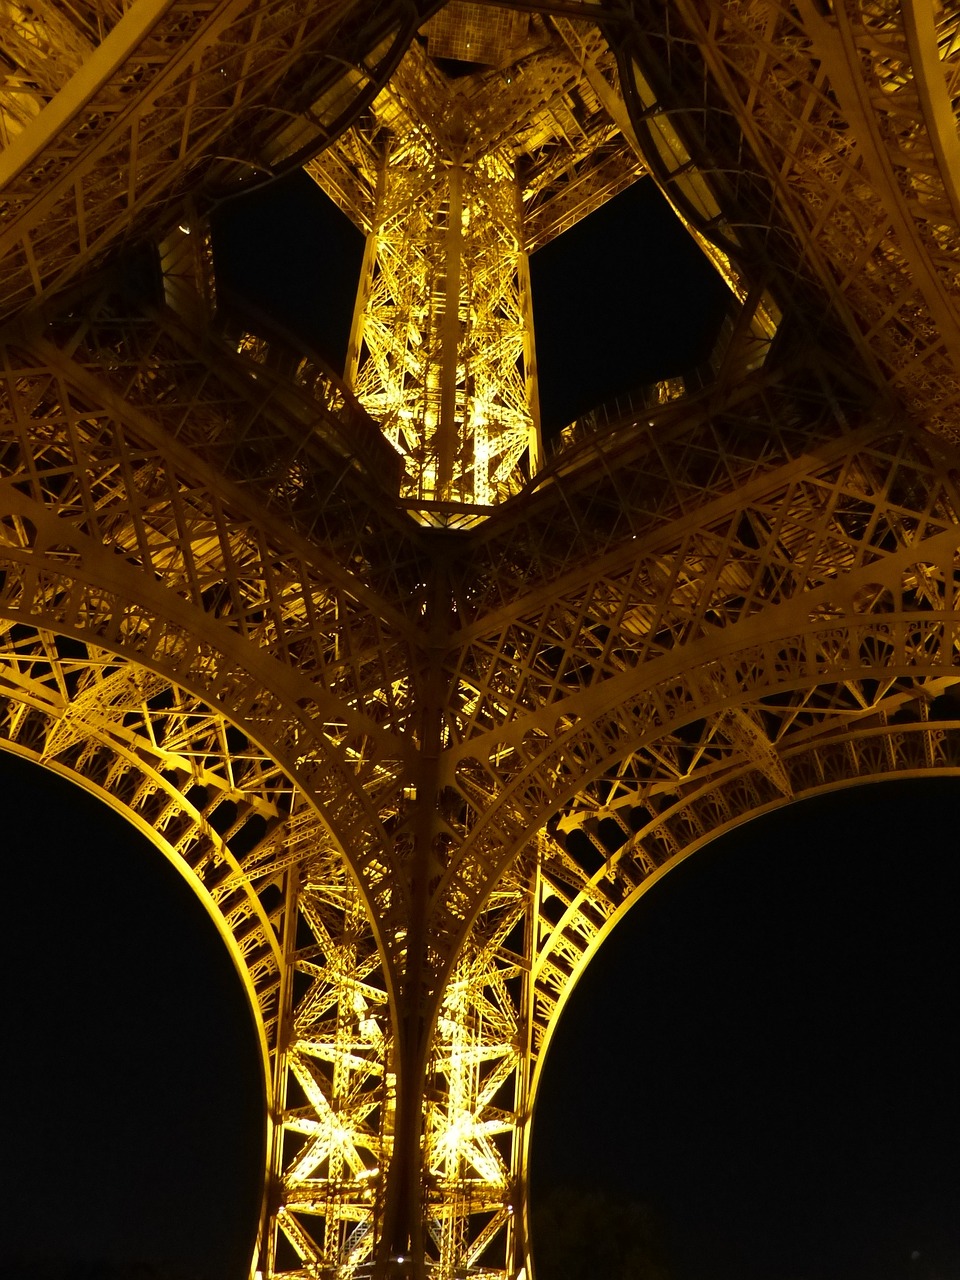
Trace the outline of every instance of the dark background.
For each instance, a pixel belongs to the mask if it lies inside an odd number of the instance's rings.
[[[866,787],[785,809],[711,844],[656,885],[612,934],[574,994],[549,1054],[533,1127],[534,1216],[581,1232],[596,1275],[615,1280],[616,1259],[597,1266],[598,1249],[634,1232],[629,1274],[635,1280],[949,1280],[960,1275],[960,1114],[957,1099],[957,785],[953,780]],[[212,923],[173,867],[99,802],[32,766],[0,756],[7,817],[3,838],[5,1073],[2,1161],[3,1276],[128,1276],[135,1264],[187,1280],[240,1280],[255,1225],[262,1160],[262,1099],[252,1029],[240,984]],[[546,423],[553,429],[596,401],[636,384],[679,373],[704,358],[726,294],[648,186],[641,184],[533,259],[536,325]],[[335,366],[341,366],[362,243],[301,176],[219,210],[215,220],[219,277],[320,349]],[[577,1241],[568,1232],[561,1255],[541,1236],[539,1280],[566,1280],[577,1261]]]
[[[650,179],[643,179],[567,232],[532,255],[530,264],[543,428],[548,438],[579,414],[636,386],[684,373],[707,358],[730,296],[726,287],[699,252]],[[364,238],[307,176],[300,171],[256,193],[225,203],[212,217],[218,282],[233,298],[242,297],[309,343],[340,373],[343,369]]]
[[[605,1191],[615,1205],[622,1198],[650,1206],[665,1261],[674,1280],[951,1280],[960,1275],[960,1019],[960,933],[955,925],[960,877],[956,818],[960,789],[954,779],[929,779],[862,786],[795,804],[726,835],[682,863],[649,890],[607,940],[570,1000],[549,1055],[533,1124],[533,1206],[563,1187]]]
[[[151,843],[99,799],[33,763],[0,752],[0,791],[6,803],[0,859],[3,870],[2,995],[4,1034],[0,1178],[0,1275],[28,1279],[53,1262],[92,1265],[91,1280],[149,1264],[176,1280],[241,1280],[249,1263],[259,1207],[264,1102],[255,1032],[240,978],[211,918],[184,879]]]

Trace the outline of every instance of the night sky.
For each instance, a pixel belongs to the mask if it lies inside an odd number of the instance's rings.
[[[954,1280],[960,1273],[960,1105],[957,1100],[957,783],[928,781],[858,789],[785,809],[715,842],[658,883],[611,936],[574,995],[548,1058],[534,1129],[534,1205],[567,1186],[646,1205],[659,1224],[670,1280]],[[3,973],[7,1037],[2,1193],[5,1224],[0,1275],[30,1276],[35,1259],[155,1264],[186,1280],[241,1280],[258,1203],[262,1106],[252,1031],[239,982],[204,910],[162,856],[95,799],[5,755],[0,776],[8,812],[3,842],[5,924]],[[676,373],[702,359],[724,293],[696,259],[682,261],[663,250],[663,211],[644,187],[618,198],[597,238],[560,240],[533,263],[541,379],[548,423],[559,425],[608,391]],[[298,179],[218,211],[218,271],[338,365],[342,360],[361,243]]]
[[[150,842],[97,798],[34,764],[0,752],[0,788],[6,811],[1,843],[3,872],[2,993],[5,1031],[2,1063],[3,1139],[0,1143],[0,1218],[3,1222],[0,1276],[29,1280],[37,1263],[86,1263],[107,1279],[110,1267],[153,1266],[180,1280],[242,1280],[249,1260],[259,1203],[263,1100],[254,1030],[238,975],[210,917],[181,876]]]
[[[530,265],[544,435],[550,436],[578,414],[639,385],[687,372],[707,357],[730,296],[724,284],[704,260],[650,179],[643,179],[532,256]],[[219,287],[240,295],[313,346],[338,372],[342,371],[363,248],[362,236],[305,174],[299,172],[256,193],[225,203],[213,216]]]
[[[798,803],[739,828],[692,856],[652,887],[610,936],[574,993],[549,1054],[534,1121],[533,1204],[556,1187],[595,1188],[653,1206],[674,1280],[955,1280],[960,1274],[960,1019],[960,933],[955,922],[960,884],[957,780],[931,779],[864,786]]]

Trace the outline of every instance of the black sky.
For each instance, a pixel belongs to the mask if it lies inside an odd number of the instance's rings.
[[[731,294],[711,268],[650,179],[643,179],[532,255],[530,264],[543,432],[549,437],[579,414],[641,385],[686,373],[707,359]]]
[[[642,384],[681,374],[706,359],[731,295],[697,249],[651,181],[645,178],[530,257],[541,407],[545,435],[550,436],[582,412]],[[301,172],[222,206],[213,219],[218,280],[232,295],[240,295],[314,347],[338,371],[342,371],[363,248],[362,236],[305,174]]]
[[[602,1187],[653,1205],[665,1229],[674,1280],[902,1280],[960,1276],[960,1018],[960,932],[955,925],[960,881],[957,812],[960,788],[955,780],[925,780],[865,786],[791,806],[741,828],[700,851],[654,886],[609,938],[572,997],[548,1059],[534,1124],[533,1201],[556,1186]]]
[[[207,912],[179,874],[149,841],[99,800],[40,767],[2,752],[0,777],[5,813],[0,849],[3,871],[2,979],[4,1024],[0,1200],[3,1225],[0,1273],[26,1277],[36,1262],[83,1262],[102,1266],[153,1264],[187,1280],[241,1280],[249,1260],[259,1200],[263,1104],[253,1027],[239,978]]]
[[[596,1186],[653,1204],[665,1227],[672,1280],[953,1280],[958,1264],[960,1114],[957,1101],[957,783],[929,783],[857,790],[778,813],[707,848],[656,885],[607,942],[571,1002],[549,1057],[534,1130],[534,1197],[558,1185]],[[253,1041],[240,984],[205,912],[157,851],[87,795],[2,756],[4,903],[5,1065],[3,1166],[4,1252],[21,1274],[35,1257],[151,1261],[203,1280],[241,1280],[258,1201],[262,1112]],[[599,237],[559,241],[533,263],[541,384],[551,424],[561,423],[602,395],[679,372],[704,356],[706,318],[724,295],[697,257],[677,258],[663,250],[663,210],[642,210],[650,195],[641,188],[619,199]],[[341,365],[361,245],[306,178],[221,208],[216,220],[220,282],[247,291],[255,302]]]
[[[240,296],[318,351],[337,371],[342,373],[363,253],[363,237],[305,173],[299,171],[241,197],[227,201],[213,213],[212,222],[217,285],[222,297]]]

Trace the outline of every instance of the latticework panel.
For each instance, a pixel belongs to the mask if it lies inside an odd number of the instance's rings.
[[[521,1233],[523,1136],[529,1117],[530,972],[533,941],[536,859],[527,855],[505,874],[486,900],[444,991],[428,1064],[424,1116],[426,1194],[423,1210],[426,1255],[438,1280],[463,1275],[491,1280],[514,1275],[525,1259]]]
[[[401,492],[415,506],[440,502],[492,504],[518,488],[523,479],[517,463],[529,449],[536,458],[539,444],[523,356],[531,350],[529,298],[519,222],[519,197],[509,156],[495,154],[465,167],[447,165],[439,146],[412,147],[408,142],[382,173],[375,224],[367,249],[369,272],[363,280],[354,345],[357,366],[349,373],[357,396],[407,463]]]
[[[322,470],[298,458],[297,440],[310,446],[302,420],[284,423],[280,405],[260,416],[254,407],[271,397],[214,349],[199,361],[187,342],[177,347],[161,327],[113,320],[103,329],[86,330],[69,358],[44,338],[41,354],[18,345],[5,348],[5,612],[124,652],[212,703],[260,743],[317,799],[329,797],[327,818],[344,848],[364,849],[370,865],[360,874],[374,896],[382,892],[379,914],[385,928],[393,932],[405,915],[398,871],[387,873],[390,845],[382,830],[402,802],[401,772],[417,667],[410,655],[410,625],[363,583],[363,514],[355,509],[349,523],[315,492]],[[332,555],[295,533],[301,474],[308,478],[305,522],[322,509],[337,533]],[[390,556],[403,554],[401,537],[380,543]],[[409,604],[424,576],[421,568],[404,593]],[[323,421],[321,406],[312,404],[309,422]],[[254,437],[245,451],[244,428]]]
[[[277,1072],[277,1123],[271,1157],[272,1182],[263,1263],[266,1275],[312,1277],[319,1275],[368,1276],[382,1225],[384,1184],[391,1156],[396,1095],[396,1075],[392,1052],[393,1021],[379,953],[364,906],[336,851],[302,840],[287,875],[284,951],[284,1006],[286,1033]]]
[[[395,455],[375,425],[332,373],[307,357],[292,358],[281,342],[244,336],[234,352],[224,340],[196,330],[166,307],[151,307],[108,288],[65,319],[58,317],[34,338],[37,365],[63,368],[65,378],[87,387],[149,433],[173,456],[200,462],[209,476],[230,480],[251,505],[327,562],[324,570],[371,611],[403,628],[402,609],[415,619],[423,597],[423,551],[410,524],[393,506],[399,474]],[[350,630],[364,631],[358,618]]]
[[[550,237],[625,180],[620,137],[637,149],[744,301],[740,356],[708,391],[586,433],[480,528],[414,526],[401,507],[396,455],[350,393],[316,360],[272,338],[244,336],[233,350],[207,326],[168,223],[188,193],[197,205],[237,189],[240,174],[284,169],[352,121],[341,148],[316,166],[345,208],[376,208],[390,93],[363,116],[424,8],[229,1],[209,8],[142,0],[128,7],[15,6],[0,113],[8,308],[85,274],[116,240],[157,231],[177,312],[133,298],[150,291],[141,267],[124,264],[7,329],[2,349],[0,669],[3,744],[91,786],[152,836],[207,900],[243,976],[261,1029],[269,1120],[268,1169],[258,1266],[269,1277],[513,1280],[524,1262],[525,1140],[535,1069],[573,983],[613,923],[652,879],[723,829],[800,795],[884,776],[960,770],[957,680],[960,483],[952,450],[956,399],[956,34],[953,16],[877,4],[643,3],[604,12],[621,73],[596,29],[556,17],[501,21],[458,7],[422,35],[460,58],[477,31],[496,48],[525,32],[550,40],[479,80],[475,127],[489,153],[514,157],[531,244]],[[475,330],[488,358],[509,366],[518,405],[525,300],[503,245],[523,238],[500,169],[489,180],[492,268],[473,292],[503,332]],[[367,282],[395,304],[405,243],[400,210],[422,193],[412,164],[389,197],[395,237]],[[380,300],[370,366],[413,348],[411,313]],[[764,368],[750,373],[780,314],[787,317]],[[450,221],[449,193],[436,201],[436,226]]]
[[[763,0],[737,4],[680,4],[667,14],[661,4],[633,8],[634,29],[622,47],[635,81],[649,78],[708,179],[723,212],[704,232],[748,272],[764,271],[783,311],[808,307],[818,291],[857,342],[866,366],[884,377],[921,419],[955,437],[957,392],[955,365],[960,333],[956,299],[957,204],[949,160],[942,139],[957,128],[948,100],[957,53],[951,17],[917,23],[918,6],[840,4],[826,16],[812,3],[794,7]],[[656,151],[656,136],[638,121],[638,138]],[[680,192],[676,198],[696,226],[699,217]],[[635,88],[627,103],[642,107],[643,92]]]
[[[122,237],[146,233],[175,220],[176,205],[206,180],[211,193],[240,188],[320,149],[372,97],[411,36],[417,10],[400,5],[302,4],[286,0],[220,0],[215,4],[142,0],[119,14],[120,6],[97,4],[91,18],[48,4],[32,5],[5,23],[0,45],[13,76],[0,97],[0,125],[9,139],[0,159],[4,222],[0,238],[0,308],[4,313],[76,276]]]

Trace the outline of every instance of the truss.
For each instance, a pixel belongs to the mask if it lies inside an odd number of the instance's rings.
[[[488,507],[517,491],[541,458],[528,254],[602,204],[644,172],[620,96],[614,57],[595,27],[453,2],[424,25],[425,47],[414,43],[367,116],[306,168],[368,238],[347,363],[346,378],[407,463],[402,492],[428,518],[447,523],[451,504]],[[476,69],[470,74],[446,74],[443,65]]]
[[[0,743],[83,784],[144,830],[204,898],[244,981],[262,1041],[267,1162],[254,1272],[275,1280],[513,1280],[528,1275],[526,1176],[529,1120],[538,1075],[565,999],[607,932],[653,881],[721,831],[803,795],[889,776],[960,773],[960,474],[957,387],[956,21],[921,5],[780,5],[776,0],[588,6],[534,18],[517,10],[236,3],[197,7],[140,0],[128,6],[5,5],[0,110],[5,328],[0,335]],[[643,168],[650,170],[741,301],[707,370],[575,423],[555,456],[526,475],[519,461],[535,440],[533,354],[523,256]],[[270,328],[225,337],[217,317],[203,211],[251,175],[305,162],[370,236],[348,384]],[[454,181],[449,156],[456,113],[477,154]],[[468,40],[480,68],[453,79],[436,59],[464,59]],[[443,439],[445,403],[457,432]]]

